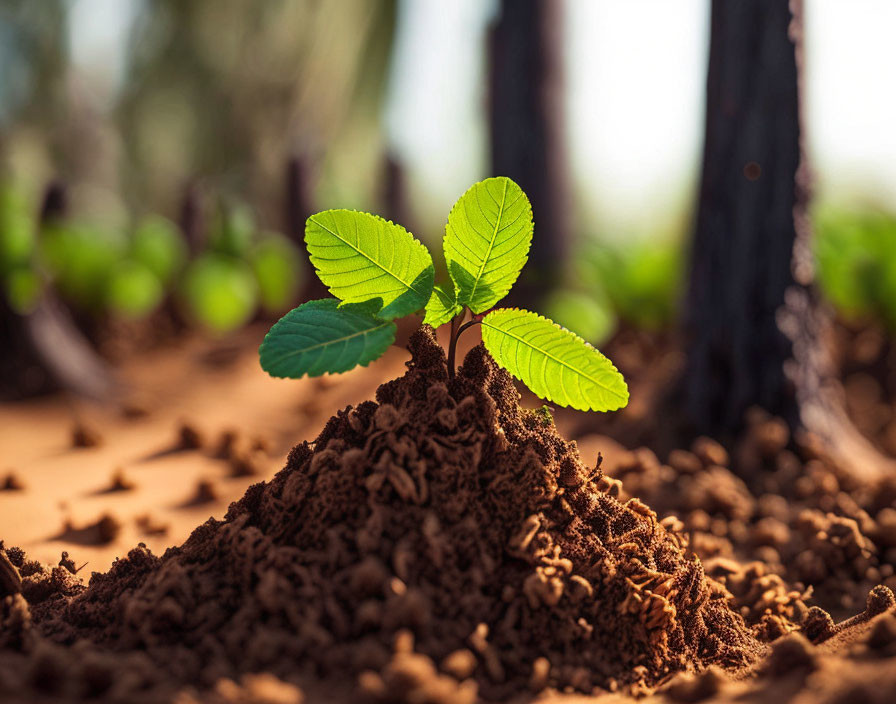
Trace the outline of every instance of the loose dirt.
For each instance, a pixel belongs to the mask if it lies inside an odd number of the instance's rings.
[[[645,692],[674,672],[706,667],[746,668],[761,650],[740,615],[730,609],[725,590],[685,553],[683,536],[659,523],[653,511],[636,499],[617,502],[598,468],[588,468],[543,416],[521,409],[513,384],[480,347],[469,354],[456,379],[449,381],[443,352],[427,328],[413,336],[408,374],[379,388],[376,400],[340,412],[329,421],[315,442],[298,445],[275,480],[253,486],[221,522],[212,520],[197,529],[186,543],[158,558],[140,546],[80,590],[63,567],[38,573],[19,552],[9,559],[36,584],[8,607],[7,621],[18,622],[23,649],[12,658],[52,658],[57,681],[45,685],[62,693],[93,687],[65,645],[78,644],[127,672],[127,652],[137,656],[173,689],[193,682],[211,688],[221,678],[263,671],[284,680],[356,681],[360,692],[374,699],[474,702],[477,695],[493,701],[549,687],[591,692],[595,687]],[[11,687],[19,692],[42,685],[28,673]],[[116,674],[95,694],[104,694],[120,679]]]
[[[650,701],[891,701],[896,689],[896,601],[890,588],[887,487],[853,488],[806,445],[798,452],[773,419],[756,415],[752,433],[737,451],[738,468],[755,461],[755,482],[739,478],[725,449],[706,438],[661,462],[648,450],[613,452],[613,463],[585,462],[544,415],[523,409],[510,378],[477,346],[453,379],[448,378],[443,352],[426,327],[412,337],[407,374],[378,388],[375,400],[348,407],[331,417],[315,441],[296,445],[279,475],[253,486],[225,514],[198,527],[184,544],[158,557],[142,544],[84,586],[65,557],[57,567],[41,566],[16,548],[0,549],[0,694],[11,701],[282,702],[375,701],[422,704],[471,704],[478,701],[623,701],[634,694]],[[210,450],[219,461],[245,457],[246,435],[228,433]]]

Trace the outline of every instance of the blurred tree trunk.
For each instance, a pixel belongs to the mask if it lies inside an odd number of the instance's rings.
[[[827,321],[814,289],[808,213],[809,173],[801,138],[799,87],[802,58],[802,1],[760,0],[743,1],[713,0],[703,163],[685,321],[687,362],[682,386],[686,429],[730,441],[743,429],[745,411],[755,405],[785,419],[792,428],[813,431],[841,461],[868,476],[882,462],[846,418],[825,339]]]
[[[34,309],[25,316],[13,311],[0,291],[0,338],[3,342],[3,353],[0,357],[0,399],[19,399],[59,390],[64,390],[96,400],[108,400],[117,390],[117,384],[104,360],[99,357],[90,342],[76,325],[69,310],[59,301],[51,290],[45,290]],[[41,224],[63,216],[67,202],[66,191],[60,182],[52,182],[46,191],[40,213]]]
[[[329,292],[316,275],[308,260],[308,254],[304,239],[305,225],[307,218],[315,212],[312,193],[311,169],[308,158],[294,154],[288,158],[286,168],[285,218],[286,234],[305,255],[303,263],[301,301],[329,297]]]
[[[394,156],[388,153],[384,156],[382,169],[383,173],[380,198],[383,208],[382,214],[385,218],[402,226],[419,237],[421,232],[415,226],[412,208],[408,196],[407,175],[403,164]]]
[[[567,165],[564,140],[562,98],[562,35],[563,5],[561,0],[501,0],[499,17],[490,34],[489,104],[492,175],[509,177],[519,184],[531,200],[538,233],[534,239],[528,263],[511,295],[512,301],[521,305],[536,306],[540,298],[558,282],[569,254],[568,199]]]

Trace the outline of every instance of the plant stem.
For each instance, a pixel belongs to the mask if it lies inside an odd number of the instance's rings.
[[[455,370],[456,348],[458,340],[463,331],[474,325],[480,324],[483,317],[483,315],[472,314],[471,320],[461,325],[460,322],[463,318],[463,314],[451,320],[451,333],[447,364],[449,378],[454,380],[455,374]]]

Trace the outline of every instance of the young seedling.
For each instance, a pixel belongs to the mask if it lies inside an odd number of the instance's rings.
[[[335,298],[310,301],[289,312],[272,327],[259,348],[262,368],[273,376],[295,378],[345,372],[359,365],[365,366],[382,355],[395,339],[396,319],[425,309],[424,323],[434,328],[451,323],[447,370],[453,377],[458,336],[472,325],[481,325],[483,343],[495,361],[540,397],[558,405],[584,410],[610,411],[625,407],[629,396],[626,383],[609,359],[576,335],[532,311],[494,307],[510,291],[526,261],[534,228],[530,202],[518,185],[508,178],[497,176],[473,185],[455,204],[448,218],[443,245],[450,280],[435,285],[433,260],[426,247],[402,227],[374,215],[347,210],[329,210],[311,216],[306,223],[305,242],[317,274]],[[463,322],[468,310],[471,320]]]

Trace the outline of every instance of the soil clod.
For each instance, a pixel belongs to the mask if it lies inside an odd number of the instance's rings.
[[[52,539],[83,545],[105,545],[111,543],[118,537],[122,526],[118,519],[110,514],[104,513],[95,521],[79,527],[70,520],[65,521],[62,531]]]
[[[81,422],[77,422],[72,428],[71,441],[73,448],[87,448],[96,447],[102,445],[103,439],[100,433],[95,429]]]
[[[19,477],[17,473],[10,471],[5,475],[0,483],[0,491],[23,491],[26,487]]]
[[[208,479],[200,479],[196,484],[193,494],[181,505],[185,507],[190,507],[203,505],[214,502],[218,499],[218,493],[212,480]]]

